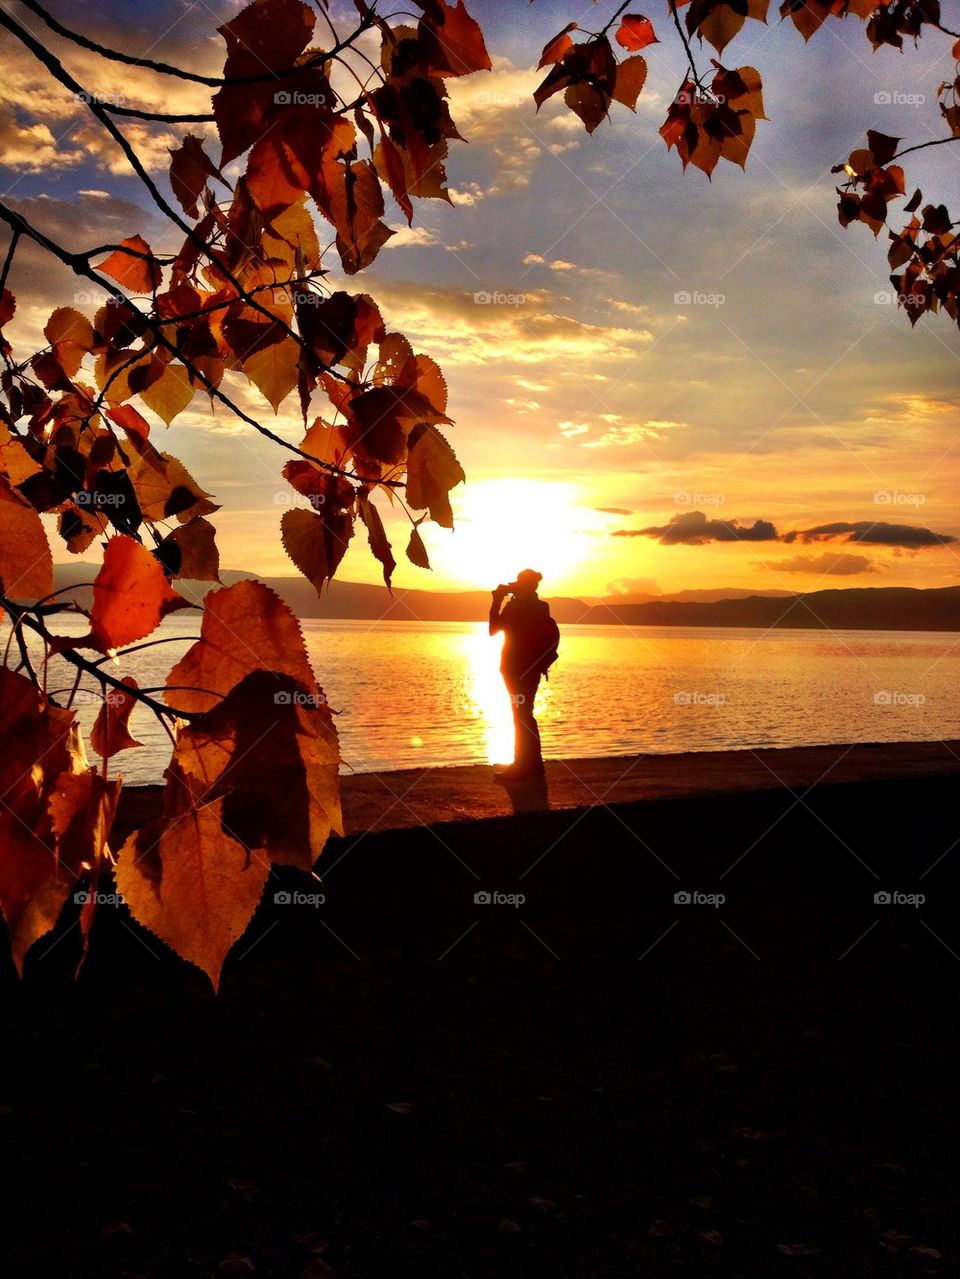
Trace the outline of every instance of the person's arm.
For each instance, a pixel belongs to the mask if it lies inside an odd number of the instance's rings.
[[[505,629],[501,613],[501,607],[507,592],[504,587],[498,586],[492,593],[492,601],[489,616],[489,634],[493,636]]]

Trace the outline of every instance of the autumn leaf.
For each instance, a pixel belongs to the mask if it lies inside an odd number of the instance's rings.
[[[5,595],[18,600],[42,599],[54,591],[52,555],[47,537],[38,513],[5,478],[0,477],[0,582]]]
[[[631,51],[638,51],[653,43],[658,43],[652,24],[649,19],[641,15],[626,15],[622,20],[615,37],[618,43],[623,47]]]
[[[162,277],[161,269],[148,245],[141,236],[136,235],[120,241],[120,247],[97,265],[97,269],[109,275],[128,291],[141,294],[152,293],[160,284]]]
[[[379,512],[369,499],[369,494],[362,490],[358,495],[358,509],[362,520],[367,529],[370,548],[375,557],[381,564],[385,583],[389,591],[393,572],[396,567],[396,562]]]
[[[193,135],[186,135],[178,148],[171,148],[170,182],[175,196],[184,212],[192,218],[198,218],[198,199],[208,179],[223,176],[205,153],[202,139]]]
[[[339,794],[339,747],[333,716],[320,689],[311,692],[291,676],[261,669],[246,676],[218,705],[180,731],[174,758],[176,767],[205,804],[221,798],[223,828],[254,855],[309,871],[319,856],[331,832],[343,833]],[[281,793],[283,804],[275,803]]]
[[[260,899],[270,871],[266,858],[256,859],[222,827],[222,799],[200,805],[188,805],[189,791],[173,774],[166,787],[179,786],[184,794],[174,809],[130,837],[119,853],[115,882],[134,918],[182,957],[205,971],[216,991],[226,954],[246,929]]]
[[[462,76],[481,70],[491,70],[491,63],[480,26],[469,14],[462,0],[458,0],[452,8],[441,0],[436,0],[420,23],[421,44],[427,64],[441,76]]]
[[[91,778],[72,711],[52,706],[30,680],[0,665],[0,737],[8,746],[0,755],[0,885],[0,908],[7,922],[14,961],[20,971],[28,948],[55,925],[63,906],[84,869],[83,862],[100,855],[108,821],[74,824],[77,797],[68,778],[77,773],[89,779],[80,783],[84,804],[98,788],[105,799],[108,793]]]
[[[118,649],[144,638],[153,632],[167,613],[186,606],[186,602],[172,590],[161,566],[145,547],[131,537],[115,536],[107,544],[102,565],[94,582],[90,635],[78,642],[90,643],[103,652]]]
[[[409,505],[416,510],[428,509],[432,520],[447,528],[453,528],[453,515],[448,493],[466,479],[465,474],[453,450],[440,432],[428,424],[421,424],[411,432],[407,462],[407,482],[406,497]]]
[[[557,64],[573,46],[573,41],[568,32],[577,29],[577,22],[571,22],[544,47],[537,68],[539,70],[548,65]]]
[[[618,64],[613,95],[615,99],[633,111],[636,107],[636,103],[645,83],[647,74],[647,65],[645,59],[639,54],[624,60]]]
[[[205,595],[201,637],[172,669],[167,680],[168,687],[177,690],[166,695],[169,705],[191,712],[208,711],[247,675],[257,670],[265,670],[292,677],[310,693],[319,695],[319,689],[307,656],[299,621],[274,591],[259,582],[243,580],[228,588],[212,591]]]
[[[83,357],[93,349],[95,339],[93,326],[86,316],[71,307],[60,307],[52,313],[44,329],[44,333],[53,348],[53,355],[67,377],[72,378],[79,370]]]
[[[156,552],[157,556],[170,577],[202,581],[219,581],[219,553],[215,539],[215,529],[208,521],[199,516],[187,521],[162,540]]]
[[[138,689],[137,681],[131,677],[125,677],[122,681],[124,688],[111,687],[106,691],[102,705],[90,734],[91,747],[95,754],[107,759],[122,750],[142,746],[128,732],[129,717],[137,704],[135,693]]]
[[[428,570],[431,568],[426,548],[418,528],[415,525],[412,529],[406,550],[407,557],[414,565]]]
[[[280,340],[255,352],[243,361],[242,367],[245,374],[258,388],[277,413],[282,403],[297,384],[300,352],[300,346],[294,338],[288,335]]]
[[[139,391],[140,398],[150,408],[169,426],[173,421],[191,402],[194,397],[195,389],[184,365],[178,362],[165,363],[158,377],[144,389]]]
[[[283,546],[292,561],[312,584],[320,595],[325,584],[331,581],[346,552],[353,530],[353,515],[322,506],[317,513],[300,508],[284,512],[281,523]]]

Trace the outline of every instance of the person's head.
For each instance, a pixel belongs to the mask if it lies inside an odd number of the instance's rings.
[[[510,592],[516,596],[528,596],[535,595],[542,578],[540,573],[532,569],[524,569],[518,574],[516,580],[510,584]]]

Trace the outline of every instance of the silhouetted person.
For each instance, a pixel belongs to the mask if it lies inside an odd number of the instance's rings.
[[[512,704],[515,732],[514,764],[494,769],[499,776],[514,778],[542,776],[544,771],[539,731],[534,715],[535,699],[540,679],[557,657],[559,630],[545,602],[539,599],[537,589],[543,575],[530,568],[518,573],[516,581],[508,585],[500,585],[494,590],[489,619],[490,634],[504,633],[501,670]],[[502,601],[508,595],[512,597],[502,609]]]

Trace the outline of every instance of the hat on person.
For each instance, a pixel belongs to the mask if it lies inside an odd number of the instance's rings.
[[[542,580],[542,574],[530,568],[521,571],[512,585],[521,589],[536,590]]]

